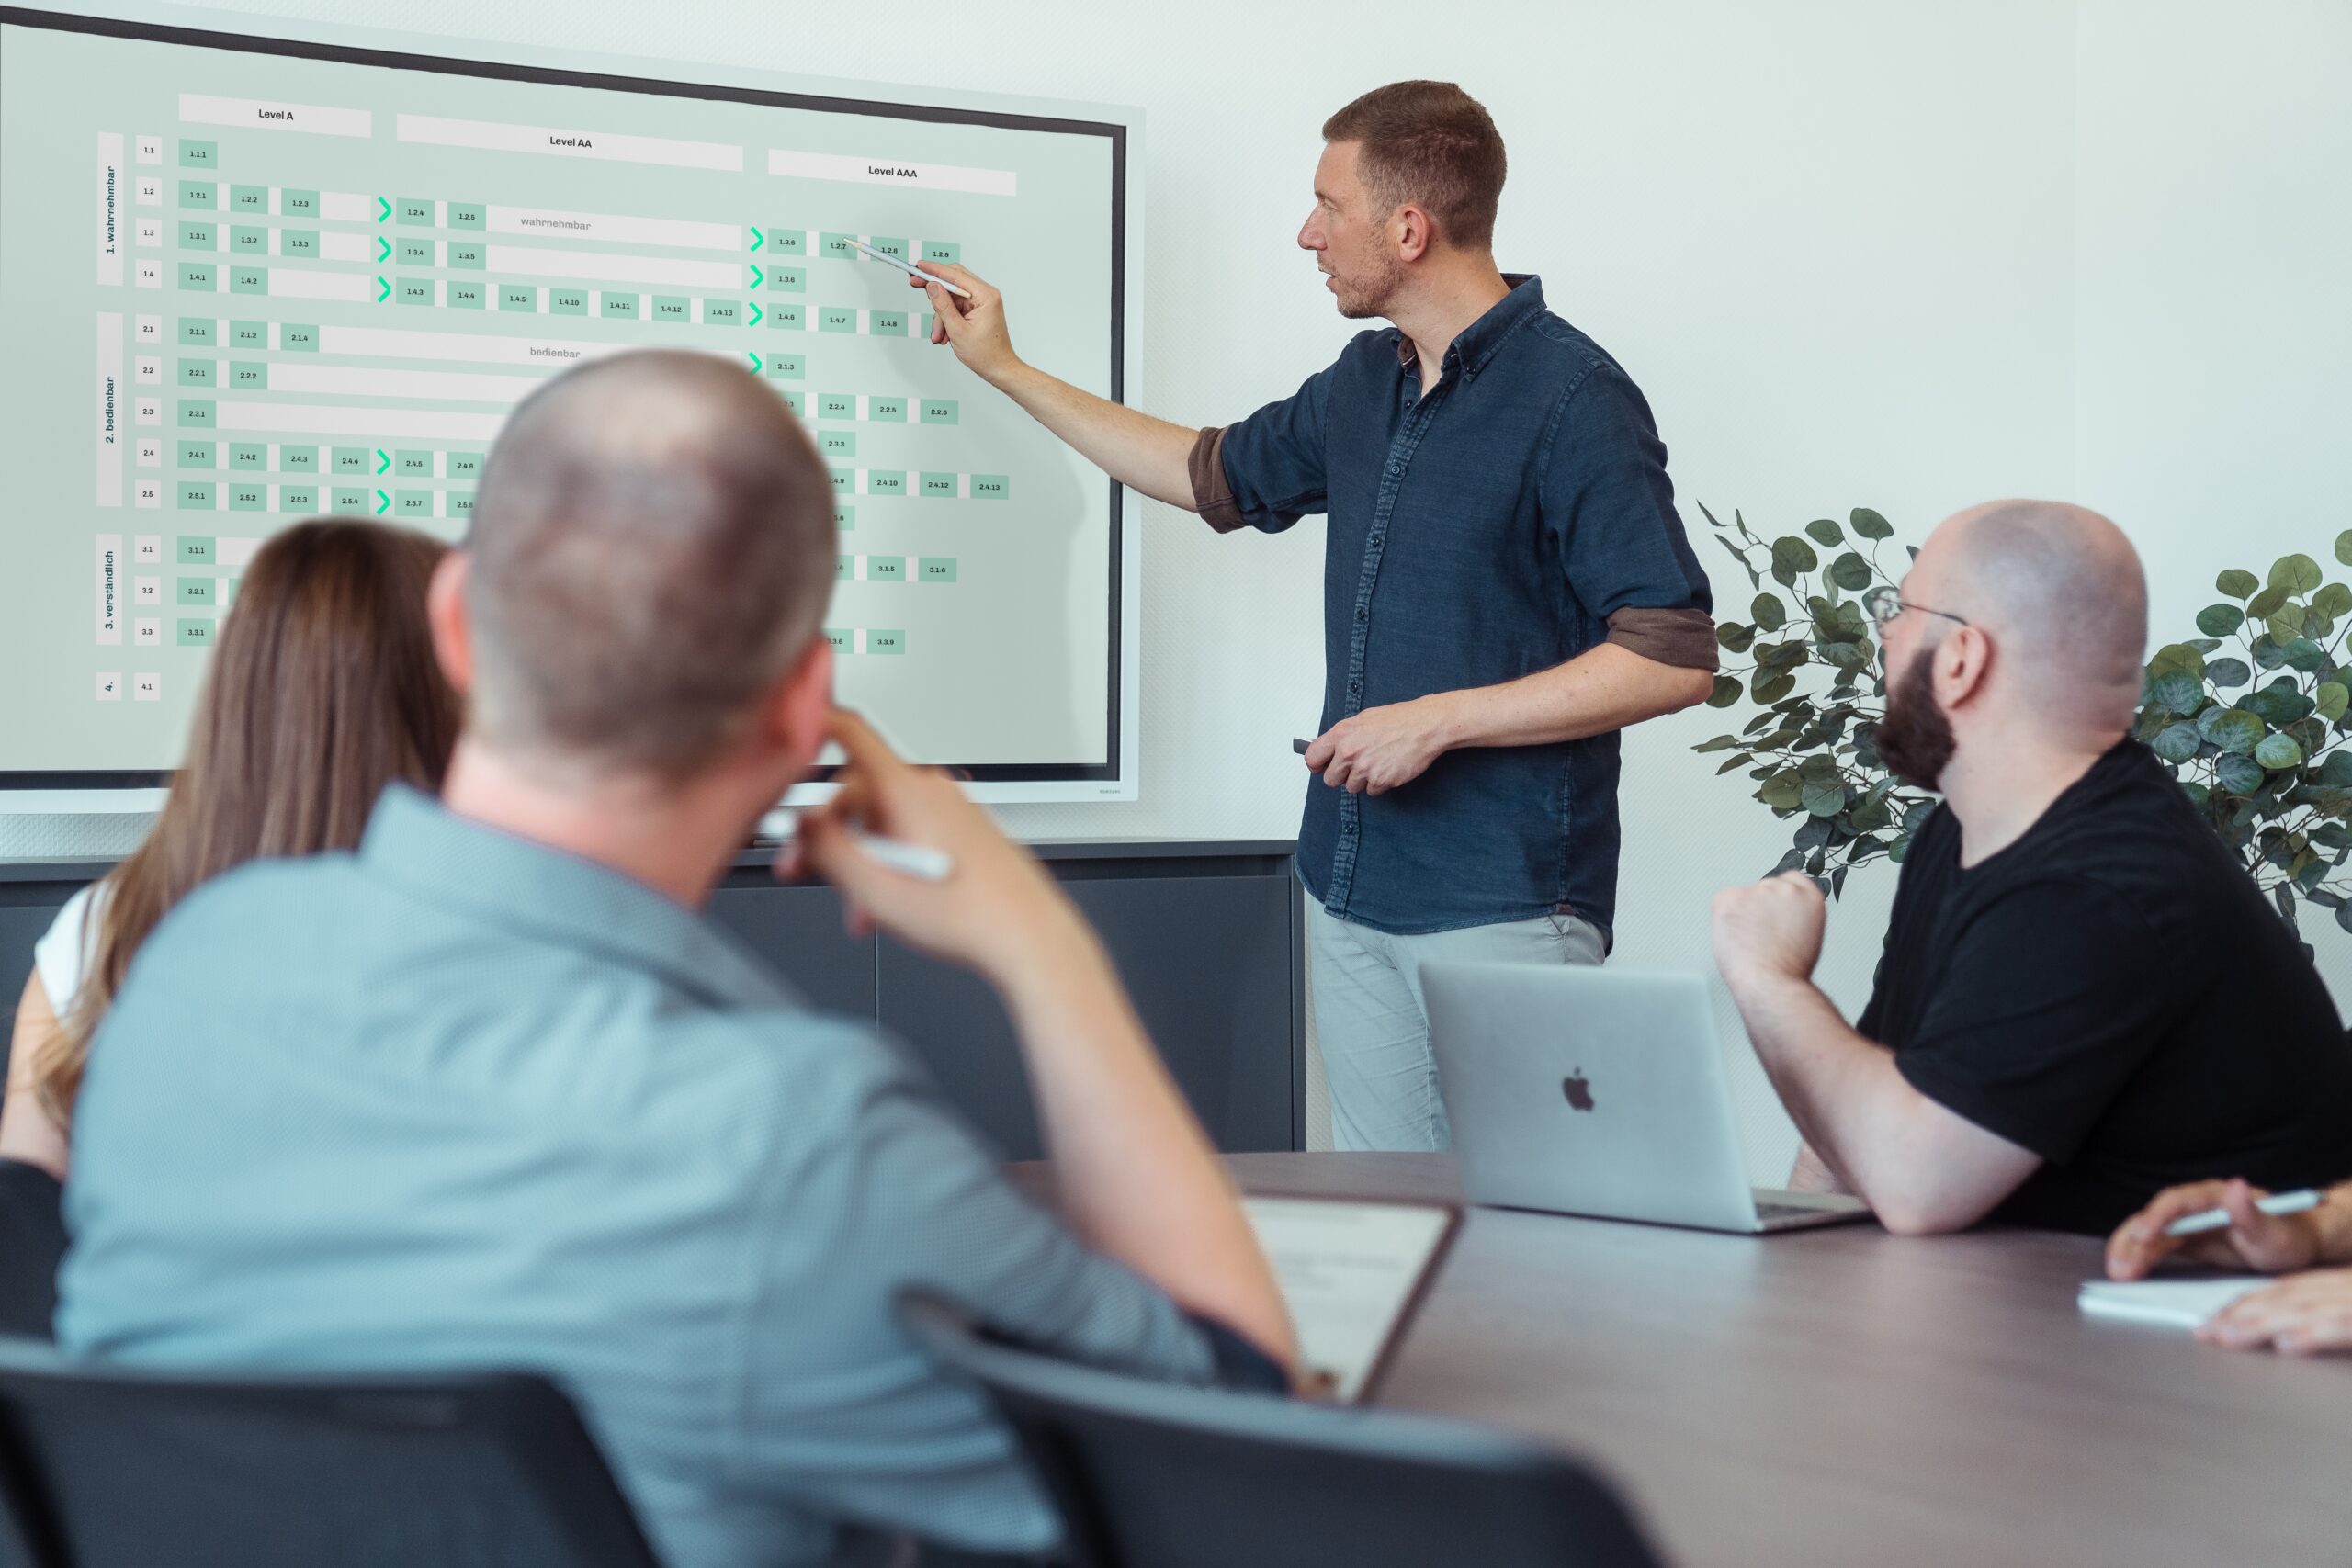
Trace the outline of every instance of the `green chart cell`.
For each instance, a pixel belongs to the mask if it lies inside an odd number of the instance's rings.
[[[401,197],[394,201],[396,221],[401,225],[431,227],[435,225],[435,203],[429,198]]]
[[[958,400],[924,398],[921,401],[921,423],[927,425],[956,425],[959,420],[959,403]]]
[[[926,472],[922,473],[920,480],[921,493],[924,498],[956,499],[958,491],[957,476],[954,473]]]
[[[281,487],[279,493],[279,510],[288,513],[306,514],[315,513],[319,510],[317,487],[310,485],[289,485]]]
[[[854,574],[854,558],[849,555],[837,555],[835,578],[837,581],[853,581]]]
[[[229,207],[232,212],[246,216],[260,216],[268,213],[268,195],[266,186],[239,185],[231,187]]]
[[[848,504],[837,503],[834,510],[837,531],[846,532],[854,530],[855,524],[855,508]]]
[[[920,558],[917,581],[921,582],[938,582],[952,583],[956,581],[956,561],[955,558]]]
[[[232,265],[229,273],[231,293],[241,295],[267,295],[267,272],[266,268],[245,265]]]
[[[584,289],[551,287],[549,290],[548,310],[553,315],[583,316],[588,315],[588,292]]]
[[[868,629],[865,633],[865,651],[872,655],[902,655],[906,649],[906,636],[902,629]]]
[[[391,514],[404,520],[413,521],[431,518],[434,514],[434,491],[421,490],[401,490],[395,494]]]
[[[209,388],[216,385],[216,362],[209,359],[181,359],[177,366],[177,385],[184,387],[199,387]]]
[[[182,616],[176,623],[176,645],[185,648],[201,648],[210,646],[214,639],[215,626],[213,620]]]
[[[848,628],[825,627],[822,634],[832,650],[837,656],[853,653],[854,645],[854,633]]]
[[[404,479],[431,479],[434,474],[434,454],[429,450],[403,449],[392,453],[390,472],[394,477]]]
[[[481,270],[486,266],[486,243],[477,241],[452,241],[446,246],[447,265],[453,269]]]
[[[176,446],[176,462],[178,467],[210,469],[217,467],[217,449],[213,442],[201,440],[180,440]]]
[[[829,469],[831,487],[836,494],[855,494],[855,470],[837,468]]]
[[[210,536],[179,536],[176,541],[178,563],[184,565],[212,566],[217,559],[217,537]]]
[[[230,390],[258,391],[266,389],[267,375],[266,364],[239,362],[229,366],[226,386]]]
[[[873,311],[871,331],[875,335],[892,336],[903,336],[907,335],[908,317],[905,311],[887,310]]]
[[[892,396],[870,396],[867,403],[869,422],[904,423],[907,419],[907,399]]]
[[[311,189],[280,188],[280,212],[283,217],[308,220],[316,219],[321,212],[319,192]]]
[[[922,243],[921,258],[923,262],[954,265],[960,265],[960,244],[954,242],[926,240]]]
[[[867,492],[871,494],[901,496],[906,493],[906,476],[903,470],[870,469],[867,473]]]
[[[217,342],[217,320],[209,317],[181,317],[178,322],[178,343],[182,346],[212,347]]]
[[[216,407],[210,400],[181,400],[177,402],[176,422],[179,428],[217,428]]]
[[[778,354],[768,356],[766,372],[772,378],[787,379],[801,379],[805,374],[805,363],[803,355]]]
[[[452,309],[481,310],[485,309],[488,291],[487,286],[478,281],[467,280],[451,280],[447,286],[447,302]]]
[[[767,324],[773,329],[794,331],[805,330],[804,308],[797,303],[779,303],[767,307]]]
[[[195,179],[183,179],[178,182],[178,207],[216,209],[219,206],[219,187],[214,181]]]
[[[473,491],[449,491],[447,496],[447,516],[458,520],[469,519],[473,504]]]
[[[449,229],[479,231],[486,229],[486,209],[483,203],[477,201],[453,201],[447,204],[447,225]]]
[[[267,467],[267,449],[265,445],[254,443],[234,443],[230,446],[228,467],[231,471],[265,471]]]
[[[601,292],[600,297],[600,318],[607,320],[638,320],[640,315],[640,297],[633,293]]]
[[[778,389],[789,411],[797,417],[805,417],[805,393],[796,389],[786,388]]]
[[[818,243],[818,254],[825,258],[845,260],[856,260],[857,253],[851,243],[852,236],[845,233],[825,232],[820,234]]]
[[[779,266],[769,268],[767,275],[769,288],[774,291],[795,293],[804,292],[806,286],[805,269],[797,266]]]
[[[650,319],[657,321],[681,324],[689,323],[692,320],[691,301],[684,297],[655,296],[650,301]]]
[[[280,446],[278,459],[278,468],[286,473],[316,474],[320,466],[318,449],[315,446]]]
[[[370,493],[365,488],[351,487],[334,487],[332,491],[331,511],[337,514],[367,514],[372,508]]]
[[[399,265],[429,267],[435,265],[435,243],[429,239],[402,238],[395,247],[394,258]]]
[[[214,265],[209,263],[182,262],[178,267],[178,287],[185,291],[217,291],[219,275]]]
[[[374,454],[370,448],[341,446],[331,449],[331,472],[337,477],[359,477],[372,474],[375,470]]]
[[[506,284],[499,287],[499,309],[503,311],[516,311],[536,312],[537,309],[537,295],[535,286]]]
[[[874,249],[893,259],[904,262],[910,258],[910,242],[903,238],[876,236],[867,241]]]
[[[820,330],[824,333],[852,333],[856,331],[856,311],[854,308],[828,306],[820,308]]]
[[[870,581],[903,581],[905,578],[905,560],[903,557],[892,556],[873,556],[867,558],[866,578]]]
[[[289,258],[304,260],[317,260],[321,253],[318,233],[314,231],[288,229],[279,231],[279,254]]]
[[[429,278],[402,277],[397,284],[395,293],[396,301],[402,306],[432,307],[435,302],[435,282]]]
[[[319,328],[313,323],[280,323],[278,334],[280,349],[287,352],[306,353],[317,353],[319,348]]]
[[[820,456],[829,458],[844,458],[854,457],[856,451],[856,438],[854,433],[846,431],[823,431],[819,434],[818,444]]]
[[[484,454],[477,452],[453,452],[447,454],[446,459],[447,477],[452,479],[476,480],[481,476]]]
[[[827,392],[817,395],[817,417],[823,419],[854,419],[856,401],[854,394]]]
[[[769,228],[764,231],[766,253],[780,255],[802,256],[807,254],[806,231],[798,229],[780,228]]]
[[[741,307],[740,301],[706,299],[703,302],[702,321],[705,325],[734,327],[740,325],[741,321]],[[656,301],[658,305],[667,301]]]
[[[971,478],[971,497],[977,500],[1009,500],[1010,483],[1008,475],[975,474]]]
[[[218,491],[214,482],[203,480],[181,480],[177,486],[177,506],[184,510],[216,510]],[[182,559],[186,562],[187,540],[182,539]]]
[[[179,144],[179,163],[182,167],[200,169],[208,171],[217,169],[219,161],[217,141],[207,140],[183,140]]]
[[[232,254],[250,255],[267,254],[267,229],[247,226],[239,226],[232,229],[230,249]]]
[[[261,512],[268,510],[266,486],[257,483],[245,482],[230,484],[227,488],[228,509],[232,512]]]
[[[179,249],[199,251],[216,251],[219,247],[218,228],[209,220],[182,220],[177,225],[177,242]]]
[[[232,320],[228,326],[228,346],[233,349],[249,352],[265,351],[268,346],[267,322]]]

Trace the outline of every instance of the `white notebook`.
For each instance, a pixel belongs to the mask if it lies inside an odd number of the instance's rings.
[[[1409,1312],[1448,1240],[1460,1212],[1448,1205],[1360,1201],[1250,1195],[1242,1202],[1290,1313],[1303,1363],[1319,1397],[1351,1404],[1363,1397],[1408,1319]]]
[[[2229,1276],[2182,1280],[2165,1280],[2122,1283],[2102,1280],[2086,1281],[2078,1292],[2078,1306],[2086,1315],[2193,1330],[2240,1297],[2271,1281],[2261,1276]]]

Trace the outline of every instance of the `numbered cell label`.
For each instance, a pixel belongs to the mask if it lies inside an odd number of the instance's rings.
[[[925,557],[919,559],[917,581],[930,583],[954,583],[956,580],[956,558]]]
[[[959,400],[951,399],[924,398],[921,403],[920,423],[928,425],[956,425],[959,422]]]

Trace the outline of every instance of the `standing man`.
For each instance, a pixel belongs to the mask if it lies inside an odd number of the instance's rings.
[[[1600,963],[1611,942],[1618,851],[1619,729],[1703,699],[1715,666],[1709,590],[1675,512],[1663,446],[1642,393],[1614,359],[1545,307],[1539,279],[1498,272],[1490,242],[1506,167],[1503,143],[1486,110],[1453,85],[1415,80],[1374,89],[1329,118],[1300,246],[1315,254],[1343,317],[1385,319],[1293,395],[1232,425],[1194,431],[1095,397],[1023,362],[1011,345],[1001,293],[959,266],[932,267],[971,291],[967,301],[929,284],[936,341],[1121,483],[1200,514],[1216,530],[1283,530],[1311,512],[1328,513],[1324,729],[1305,753],[1312,772],[1296,864],[1308,894],[1317,1028],[1330,1087],[1335,1143],[1350,1150],[1450,1147],[1421,1000],[1418,965],[1430,958]]]

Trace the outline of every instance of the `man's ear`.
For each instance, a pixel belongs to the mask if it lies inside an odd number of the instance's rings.
[[[430,580],[426,609],[433,647],[443,675],[452,688],[462,696],[469,693],[472,671],[470,635],[465,610],[465,589],[470,559],[463,550],[452,548],[439,561]]]
[[[1938,704],[1948,711],[1967,706],[1986,690],[1994,654],[1993,643],[1981,627],[1961,625],[1945,637],[1935,650],[1933,667]]]
[[[1399,207],[1390,220],[1390,232],[1399,258],[1408,264],[1419,261],[1435,245],[1434,227],[1427,213],[1416,206],[1408,204]]]
[[[813,637],[808,647],[774,685],[764,711],[768,742],[793,759],[792,776],[797,780],[808,771],[824,744],[833,705],[834,658],[831,641],[821,634]]]

